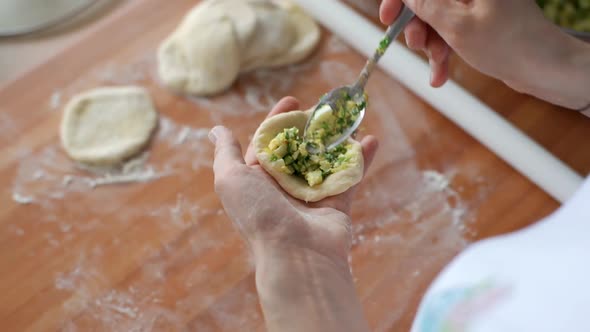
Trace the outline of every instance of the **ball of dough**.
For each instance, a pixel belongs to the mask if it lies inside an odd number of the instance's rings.
[[[136,154],[146,145],[157,124],[157,114],[149,94],[143,88],[130,86],[131,87],[111,87],[95,89],[76,96],[66,105],[61,124],[61,139],[63,147],[71,158],[82,163],[105,165],[115,165]]]
[[[299,62],[312,53],[320,39],[320,30],[317,24],[299,7],[287,0],[205,0],[195,7],[189,12],[178,27],[160,46],[158,52],[158,67],[159,75],[164,85],[180,93],[206,96],[222,92],[231,86],[241,72],[262,68],[278,67]]]
[[[351,156],[348,162],[348,167],[331,175],[327,176],[321,184],[314,186],[310,186],[306,180],[298,176],[285,173],[277,168],[275,162],[271,159],[271,154],[268,148],[270,141],[272,140],[286,128],[297,127],[302,134],[312,110],[307,111],[295,111],[279,114],[268,119],[263,122],[255,133],[253,140],[253,144],[257,158],[260,164],[277,182],[287,193],[294,197],[307,202],[317,202],[327,197],[337,195],[342,193],[359,183],[362,179],[364,170],[364,161],[362,153],[362,147],[360,143],[352,139],[348,140],[350,147],[347,153]]]

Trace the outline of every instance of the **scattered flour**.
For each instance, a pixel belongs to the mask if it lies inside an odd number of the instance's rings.
[[[62,182],[62,186],[66,187],[70,185],[74,180],[73,176],[71,175],[65,175],[63,178]]]
[[[39,180],[43,178],[45,175],[44,171],[42,170],[37,170],[33,175],[33,179],[35,180]]]
[[[336,35],[331,35],[326,43],[326,49],[327,47],[329,53],[334,54],[347,53],[353,50],[352,49],[352,48],[342,40],[338,37]]]
[[[214,122],[218,123],[222,122],[223,117],[227,115],[236,116],[242,116],[250,114],[263,113],[267,113],[281,98],[290,93],[293,86],[307,82],[307,73],[311,72],[319,63],[318,57],[314,57],[303,63],[286,67],[279,69],[266,69],[254,71],[243,75],[239,78],[236,84],[238,88],[230,91],[222,95],[209,98],[201,97],[187,97],[200,107],[209,111]]]
[[[105,307],[117,313],[128,317],[129,318],[134,319],[138,317],[138,308],[132,298],[123,295],[113,290],[107,293],[104,297],[96,299],[94,303],[96,306],[105,308]]]
[[[155,53],[147,52],[143,55],[142,55],[132,63],[123,65],[116,63],[110,63],[96,70],[90,75],[96,80],[104,84],[115,84],[119,85],[134,84],[140,83],[148,79],[156,78],[156,60]]]
[[[176,144],[183,144],[186,140],[190,134],[191,132],[190,128],[186,127],[184,127],[179,133],[176,140]]]
[[[94,188],[102,186],[117,184],[136,183],[144,183],[152,181],[168,175],[163,172],[157,172],[151,167],[149,167],[144,170],[134,171],[127,173],[124,172],[120,174],[112,174],[108,173],[102,177],[89,179],[85,179],[90,187]]]
[[[450,181],[446,176],[435,171],[431,170],[428,170],[423,172],[424,181],[427,186],[433,190],[438,191],[444,191],[448,188]]]
[[[94,263],[90,263],[85,252],[81,253],[75,266],[69,272],[63,273],[58,273],[55,279],[55,288],[59,290],[78,291],[82,287],[86,280],[90,279],[101,278],[100,274]]]
[[[34,202],[34,198],[29,196],[25,196],[20,194],[17,192],[13,192],[12,194],[12,198],[15,202],[23,205],[27,205],[32,203]]]
[[[0,138],[7,139],[12,139],[18,135],[19,128],[16,122],[13,118],[9,116],[7,110],[0,108]]]
[[[163,172],[157,172],[152,166],[144,166],[149,158],[149,152],[144,152],[143,154],[127,162],[117,169],[104,169],[81,164],[77,164],[77,167],[83,170],[99,175],[99,177],[91,178],[80,177],[92,188],[109,185],[132,183],[144,183],[159,179],[170,174]],[[62,182],[66,186],[73,181],[73,177],[70,175],[65,175]]]
[[[85,192],[101,186],[135,183],[148,183],[159,179],[163,177],[180,176],[189,172],[212,167],[212,148],[207,138],[209,128],[194,128],[178,124],[166,117],[162,117],[160,121],[160,129],[153,147],[160,148],[169,156],[159,161],[149,162],[150,153],[145,153],[116,169],[96,167],[74,163],[65,155],[57,144],[51,145],[37,152],[24,157],[20,162],[12,188],[13,200],[21,204],[43,203],[52,200],[60,200],[66,198],[69,193],[78,192]],[[185,169],[188,164],[191,169]]]
[[[51,96],[49,105],[51,110],[56,110],[61,106],[62,94],[60,91],[55,91]]]

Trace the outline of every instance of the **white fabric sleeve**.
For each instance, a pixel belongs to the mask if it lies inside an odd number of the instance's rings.
[[[571,331],[590,331],[590,288],[587,283],[590,278],[590,189],[590,178],[572,199],[549,217],[520,231],[479,242],[470,246],[445,268],[427,292],[419,309],[412,331],[417,332],[514,332],[531,331],[540,332]]]

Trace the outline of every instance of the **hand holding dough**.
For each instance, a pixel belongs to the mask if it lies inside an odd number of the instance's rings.
[[[82,163],[108,165],[115,165],[136,154],[146,145],[157,124],[157,114],[149,94],[143,88],[132,86],[128,87],[118,87],[98,88],[76,96],[66,105],[61,125],[61,138],[63,147],[71,158]]]
[[[314,202],[319,201],[327,197],[337,195],[344,192],[361,181],[364,169],[364,162],[361,144],[353,139],[349,139],[347,143],[349,147],[347,153],[349,158],[347,167],[332,174],[327,176],[322,183],[311,187],[306,180],[296,175],[291,175],[281,171],[282,160],[273,160],[272,154],[268,148],[271,141],[280,133],[285,129],[295,127],[302,133],[308,118],[311,114],[311,111],[292,111],[273,116],[262,123],[253,138],[253,144],[257,158],[260,164],[277,182],[287,193],[296,198],[309,202]]]
[[[308,57],[318,44],[320,37],[320,30],[317,24],[299,7],[287,0],[205,0],[190,11],[179,26],[160,46],[158,54],[159,75],[165,85],[176,92],[198,95],[211,95],[222,91],[230,87],[241,72],[262,68],[278,67],[298,62]]]

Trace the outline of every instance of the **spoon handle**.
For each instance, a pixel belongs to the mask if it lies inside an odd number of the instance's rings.
[[[353,90],[356,92],[363,92],[368,80],[376,65],[390,45],[399,35],[415,15],[408,7],[402,4],[402,8],[398,17],[394,23],[390,26],[388,28],[379,46],[372,57],[367,62],[357,81],[353,86]]]

